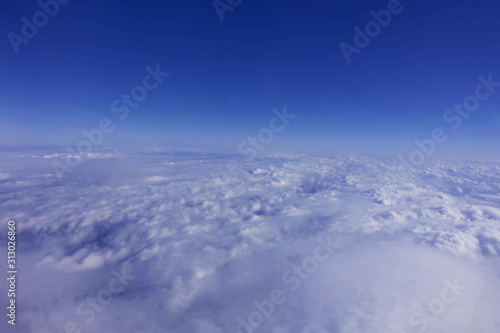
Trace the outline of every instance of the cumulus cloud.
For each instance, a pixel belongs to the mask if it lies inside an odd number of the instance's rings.
[[[276,306],[272,315],[255,328],[255,332],[417,332],[425,327],[425,332],[493,332],[498,316],[500,289],[498,281],[500,245],[500,164],[491,162],[432,161],[418,170],[397,172],[397,159],[354,156],[318,156],[275,154],[251,160],[200,151],[177,151],[154,149],[142,152],[98,152],[72,171],[61,183],[53,173],[51,162],[68,157],[61,151],[2,152],[0,206],[5,218],[13,218],[18,222],[21,289],[17,299],[24,305],[18,324],[27,332],[63,332],[67,322],[74,322],[85,332],[237,332],[240,318],[246,320],[256,309],[254,301],[264,302],[275,288],[283,291],[286,301]],[[333,255],[305,279],[300,278],[300,288],[292,290],[290,280],[284,281],[282,274],[313,254],[319,238],[333,237],[340,242]],[[106,288],[124,264],[134,278],[90,319],[88,302]],[[437,316],[424,309],[441,296],[442,290],[456,279],[468,288]]]

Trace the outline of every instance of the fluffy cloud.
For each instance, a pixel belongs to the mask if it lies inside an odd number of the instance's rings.
[[[266,301],[274,289],[282,290],[287,298],[254,330],[264,332],[417,332],[425,327],[425,332],[493,332],[500,296],[498,257],[500,253],[500,164],[491,162],[455,161],[434,161],[417,170],[397,172],[397,159],[350,156],[269,155],[250,161],[233,156],[193,151],[98,152],[84,161],[60,182],[53,173],[51,162],[68,157],[64,152],[54,150],[25,152],[3,151],[0,164],[0,207],[5,219],[13,218],[18,223],[20,293],[17,298],[24,305],[19,324],[26,332],[64,332],[67,322],[75,322],[83,332],[237,332],[238,317],[246,319],[256,310],[254,302]],[[312,255],[319,239],[334,237],[340,244],[333,256],[323,263],[294,290],[283,279],[283,273]],[[96,307],[94,317],[77,313],[93,308],[86,305],[89,299],[96,298],[125,264],[134,278],[104,306]],[[447,282],[455,279],[467,286],[466,290],[437,317],[420,312],[439,297]]]

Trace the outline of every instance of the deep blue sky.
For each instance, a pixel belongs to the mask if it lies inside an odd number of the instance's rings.
[[[268,125],[273,116],[272,109],[287,106],[289,112],[299,115],[265,150],[293,151],[375,153],[408,153],[415,148],[413,140],[427,138],[434,127],[443,127],[449,135],[448,141],[438,147],[437,155],[500,159],[500,87],[456,132],[441,118],[445,110],[474,92],[479,74],[500,80],[500,2],[493,0],[478,1],[450,0],[401,0],[402,10],[360,54],[354,54],[348,65],[338,45],[342,42],[353,43],[355,25],[361,27],[371,20],[370,11],[386,9],[388,1],[255,1],[245,0],[221,22],[210,0],[198,1],[72,1],[60,7],[58,14],[25,45],[21,44],[16,55],[6,35],[10,32],[21,34],[22,16],[30,18],[40,9],[36,1],[5,0],[1,5],[0,82],[0,143],[4,145],[76,145],[82,138],[81,130],[97,127],[100,119],[110,117],[117,129],[105,137],[104,146],[147,145],[236,149],[239,143]],[[158,65],[171,75],[122,121],[110,109],[110,102],[143,81],[146,66]]]

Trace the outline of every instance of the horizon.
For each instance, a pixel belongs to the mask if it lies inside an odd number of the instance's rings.
[[[0,141],[7,145],[75,146],[85,137],[81,131],[99,128],[100,119],[109,118],[117,128],[98,146],[119,148],[131,145],[193,146],[199,148],[237,150],[238,144],[266,127],[273,115],[272,110],[285,108],[299,116],[268,144],[265,151],[332,153],[373,153],[408,156],[417,146],[414,141],[430,139],[435,128],[442,128],[449,139],[437,145],[431,156],[500,159],[500,152],[495,144],[500,135],[499,93],[495,91],[500,83],[499,48],[500,36],[490,33],[500,26],[493,13],[500,7],[497,2],[475,3],[445,1],[438,4],[421,1],[392,0],[351,4],[344,2],[286,5],[277,16],[278,4],[260,4],[243,1],[231,10],[215,9],[211,2],[199,2],[200,6],[184,3],[163,4],[152,2],[116,6],[115,1],[97,5],[70,2],[59,5],[58,9],[26,44],[8,37],[1,46],[5,61],[0,120]],[[4,29],[22,38],[23,16],[32,22],[31,15],[43,10],[37,2],[27,6],[7,5]],[[476,111],[458,110],[446,113],[475,93],[479,76],[490,82],[491,90],[484,89]],[[93,24],[72,22],[76,13]],[[473,20],[458,20],[464,16],[481,18],[481,26]],[[434,20],[445,10],[448,20]],[[252,22],[259,22],[259,28],[247,29]],[[161,75],[144,82],[146,75]],[[152,89],[136,88],[145,84]],[[134,13],[134,22],[128,19]]]
[[[500,94],[500,2],[492,0],[376,0],[266,1],[232,0],[177,1],[151,0],[78,1],[74,0],[10,0],[1,4],[0,152],[0,266],[7,280],[0,284],[0,305],[4,306],[1,333],[272,333],[500,333]]]

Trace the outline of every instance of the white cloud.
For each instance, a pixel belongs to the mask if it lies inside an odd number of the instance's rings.
[[[351,156],[331,158],[284,154],[269,155],[252,161],[203,152],[181,152],[157,149],[147,152],[98,153],[73,171],[62,184],[52,177],[51,158],[64,158],[59,151],[32,152],[33,157],[13,157],[0,169],[0,210],[18,221],[22,282],[18,298],[25,306],[21,320],[26,327],[39,327],[34,332],[64,331],[64,325],[70,318],[86,329],[110,332],[235,332],[238,316],[245,316],[254,309],[253,301],[266,298],[274,288],[288,288],[281,279],[284,270],[311,254],[316,237],[335,235],[344,239],[338,255],[322,265],[266,322],[262,332],[401,332],[416,306],[437,297],[444,280],[458,277],[470,286],[469,292],[427,328],[427,332],[467,332],[485,330],[497,314],[488,313],[500,295],[500,287],[494,274],[499,274],[500,234],[500,165],[491,162],[431,161],[421,170],[401,175],[396,174],[396,159]],[[95,295],[110,279],[111,271],[124,262],[130,263],[137,277],[89,324],[75,313],[76,307],[90,295]],[[459,323],[460,318],[470,318],[467,323]]]

